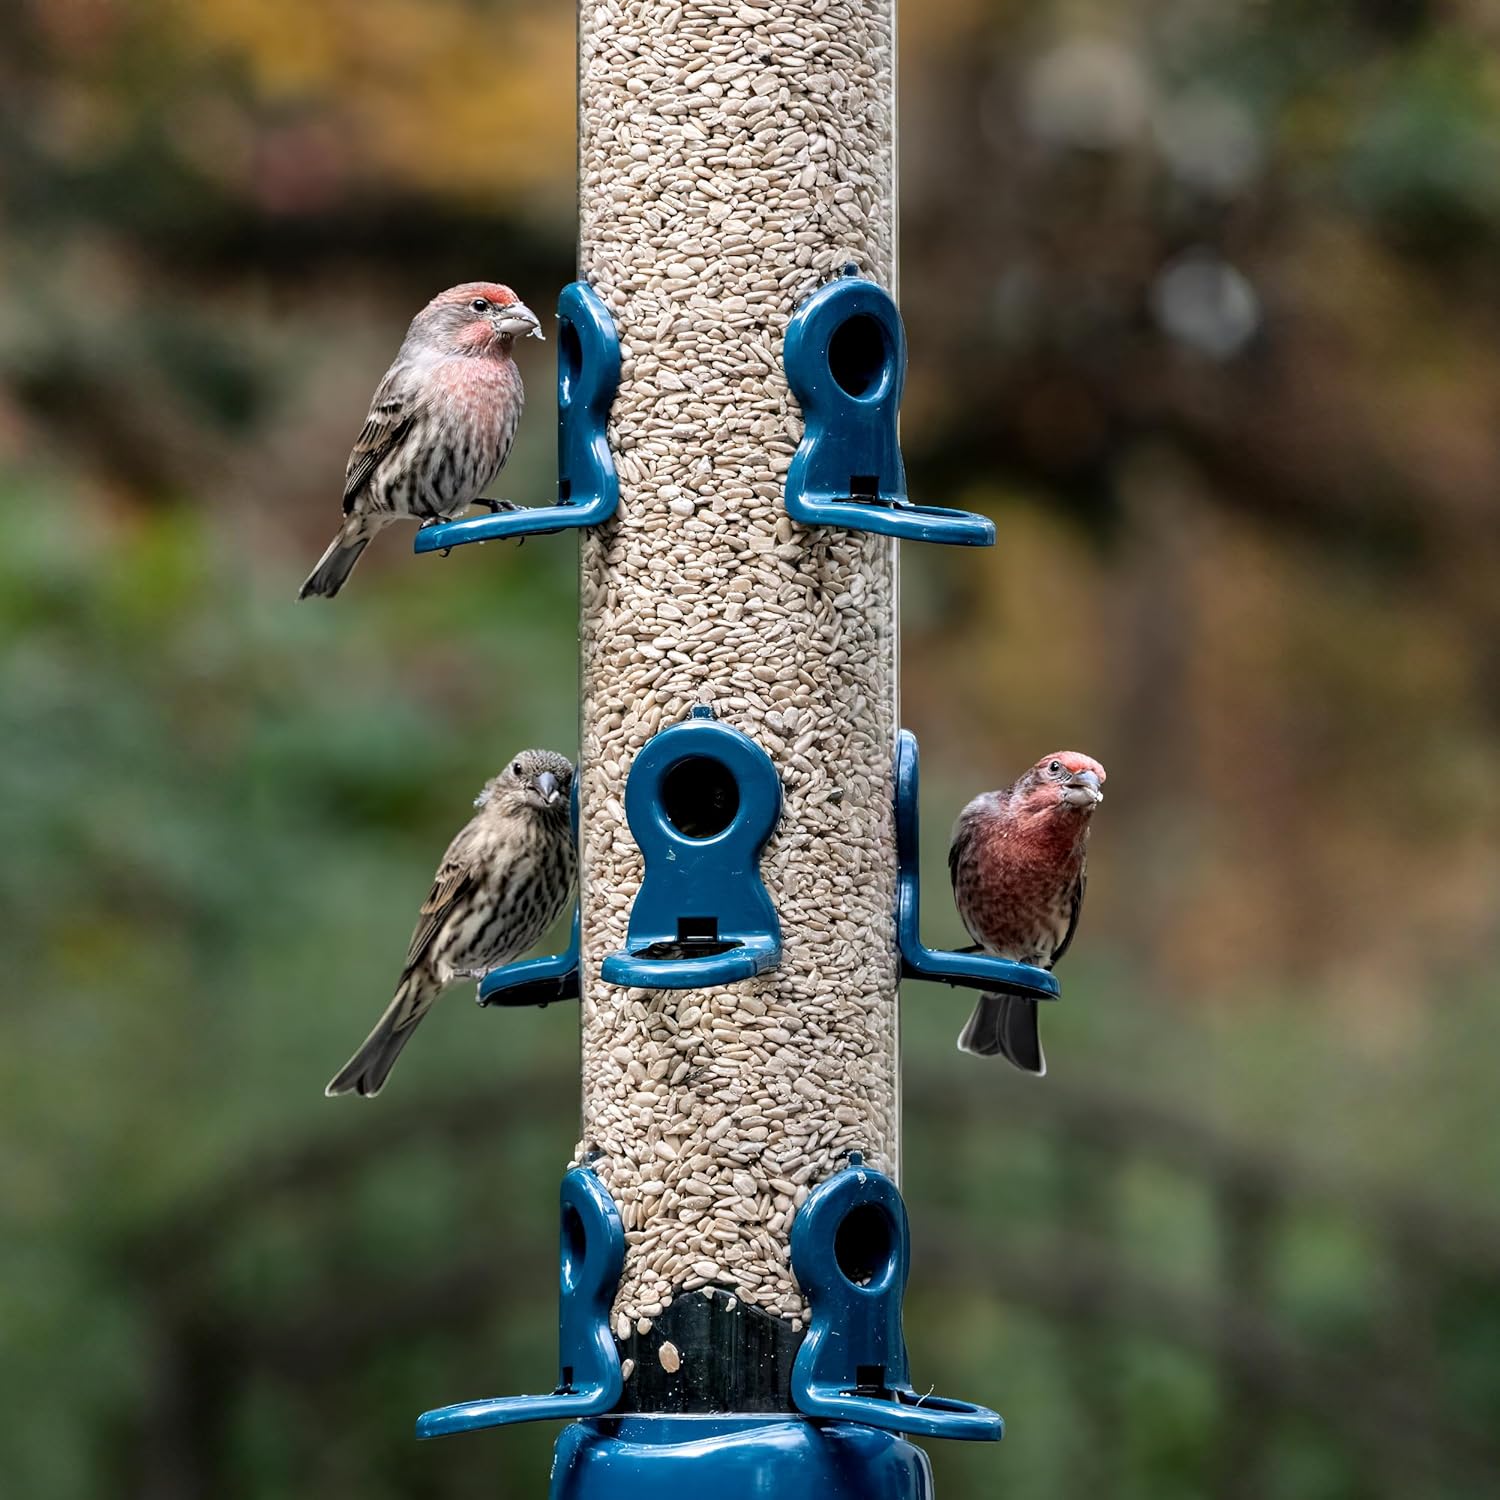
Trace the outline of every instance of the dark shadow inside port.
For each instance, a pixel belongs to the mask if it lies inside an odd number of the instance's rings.
[[[891,1265],[895,1250],[894,1228],[887,1213],[873,1202],[855,1206],[840,1222],[835,1238],[834,1254],[840,1270],[849,1281],[859,1286],[867,1286],[884,1279]]]
[[[562,1242],[563,1246],[562,1277],[564,1285],[575,1286],[585,1258],[587,1247],[587,1232],[582,1217],[574,1206],[569,1204],[564,1206],[562,1213]]]
[[[657,942],[635,952],[633,956],[658,961],[687,959],[716,956],[744,945],[738,940],[719,939],[717,918],[678,918],[678,940]]]
[[[879,383],[888,361],[885,336],[879,323],[867,314],[857,314],[843,322],[835,331],[830,341],[828,359],[831,374],[841,389],[853,398],[861,398],[869,394]]]
[[[742,948],[745,944],[721,938],[688,938],[686,942],[656,942],[630,952],[631,959],[650,959],[657,964],[669,959],[712,959],[735,948]]]
[[[575,385],[581,373],[583,361],[581,343],[575,326],[570,319],[563,319],[560,324],[559,335],[559,404],[565,406],[571,402]]]
[[[729,826],[739,810],[740,796],[737,781],[727,766],[710,756],[690,756],[674,764],[663,777],[661,788],[662,808],[672,827],[685,837],[699,839],[714,837]]]

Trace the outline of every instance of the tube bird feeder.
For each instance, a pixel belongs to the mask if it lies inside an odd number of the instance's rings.
[[[848,263],[887,288],[895,283],[894,10],[891,0],[793,0],[686,8],[677,0],[582,0],[580,8],[580,274],[598,293],[618,327],[623,369],[608,428],[621,488],[617,516],[581,542],[582,1133],[577,1160],[589,1161],[620,1209],[628,1249],[614,1317],[624,1357],[635,1361],[624,1407],[691,1411],[711,1385],[731,1412],[786,1411],[788,1374],[809,1315],[789,1262],[792,1221],[809,1192],[853,1152],[894,1178],[899,1150],[895,828],[891,760],[897,725],[896,557],[892,540],[870,533],[795,525],[782,497],[804,424],[783,369],[783,338],[800,304]],[[645,862],[627,825],[625,784],[637,756],[702,706],[761,748],[780,780],[785,804],[759,862],[781,928],[777,968],[715,989],[671,991],[610,985],[601,971],[623,949]],[[733,1356],[747,1339],[761,1354],[753,1363]]]
[[[911,805],[897,819],[897,540],[989,544],[987,520],[908,502],[895,425],[906,347],[896,303],[894,0],[581,0],[579,15],[579,285],[563,306],[603,352],[618,350],[617,385],[565,368],[571,388],[613,394],[564,409],[564,422],[597,424],[561,444],[610,467],[607,513],[581,520],[580,907],[569,952],[488,976],[480,996],[499,1005],[581,1000],[582,1122],[561,1203],[560,1375],[552,1395],[469,1402],[425,1415],[423,1436],[543,1417],[573,1417],[553,1464],[553,1500],[625,1500],[679,1479],[720,1500],[776,1493],[917,1500],[932,1493],[927,1457],[905,1435],[998,1439],[994,1412],[913,1390],[900,1326],[909,1242],[900,1192],[898,988],[904,968],[961,983],[993,978],[1044,999],[1057,988],[1048,975],[1011,964],[1004,975],[919,946]],[[902,786],[915,798],[915,742],[906,747]],[[472,525],[502,535],[506,516]]]

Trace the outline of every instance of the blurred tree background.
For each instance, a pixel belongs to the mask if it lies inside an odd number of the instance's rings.
[[[908,1192],[917,1240],[908,1329],[917,1377],[1003,1409],[1012,1429],[1000,1452],[933,1445],[944,1495],[1478,1500],[1500,1470],[1500,1147],[1493,1080],[1500,1035],[1500,791],[1500,11],[1476,0],[925,0],[902,17],[903,302],[913,353],[904,435],[915,495],[992,512],[1001,543],[984,556],[906,550],[905,721],[922,736],[932,882],[948,818],[968,795],[1065,743],[1109,765],[1084,934],[1049,1034],[1053,1074],[1040,1084],[953,1055],[963,997],[917,986],[906,993]],[[41,1497],[537,1496],[554,1434],[533,1428],[417,1447],[410,1420],[442,1401],[545,1386],[554,1372],[555,1182],[575,1138],[575,1035],[566,1013],[478,1014],[455,992],[376,1106],[324,1101],[320,1088],[383,1006],[432,864],[486,775],[523,743],[574,748],[574,549],[564,538],[418,561],[391,537],[332,610],[292,600],[333,526],[346,448],[409,315],[442,284],[503,277],[541,310],[572,273],[573,14],[543,0],[15,0],[0,13],[0,617],[5,635],[0,822],[7,1044],[0,1052],[0,1465],[10,1493]],[[530,501],[549,490],[553,438],[541,396],[504,488]],[[522,353],[534,394],[552,381],[551,344]],[[935,936],[956,936],[946,901],[930,901]]]

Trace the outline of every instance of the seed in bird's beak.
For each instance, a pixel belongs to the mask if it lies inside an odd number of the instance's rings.
[[[1098,775],[1090,770],[1080,770],[1070,774],[1063,798],[1072,806],[1081,807],[1096,805],[1104,799]]]
[[[541,772],[534,782],[536,789],[543,798],[547,805],[551,806],[559,800],[561,794],[557,779],[553,772]]]
[[[524,303],[516,302],[504,308],[494,322],[494,326],[498,332],[515,336],[531,336],[545,341],[538,318]]]

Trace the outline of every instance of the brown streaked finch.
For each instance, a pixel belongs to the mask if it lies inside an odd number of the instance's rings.
[[[479,979],[493,969],[520,957],[542,937],[567,904],[575,880],[576,858],[570,820],[571,762],[556,752],[534,749],[521,752],[476,798],[477,813],[450,843],[423,907],[393,999],[367,1039],[325,1089],[328,1096],[349,1092],[376,1095],[415,1028],[448,984],[463,979]]]
[[[413,319],[398,354],[377,389],[346,468],[342,527],[297,595],[332,597],[339,591],[366,546],[380,530],[398,518],[412,518],[424,525],[455,518],[473,504],[487,504],[492,510],[510,507],[482,497],[507,460],[523,408],[523,384],[511,354],[516,337],[543,337],[537,317],[505,285],[472,281],[441,292]]]
[[[1068,949],[1076,930],[1086,882],[1086,852],[1092,813],[1102,800],[1106,771],[1096,760],[1077,752],[1061,751],[1042,759],[1011,786],[976,797],[963,809],[956,822],[948,858],[956,905],[967,930],[984,952],[1050,970]],[[1019,996],[984,994],[957,1040],[959,1049],[986,1056],[1001,1055],[1021,1069],[1040,1075],[1047,1070],[1038,1033],[1038,1002]]]

